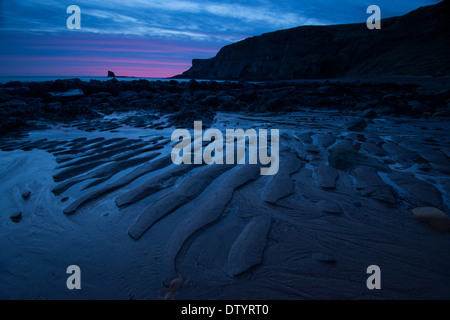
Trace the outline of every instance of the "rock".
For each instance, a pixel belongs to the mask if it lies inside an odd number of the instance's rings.
[[[317,203],[318,208],[319,207],[320,212],[331,214],[340,214],[342,213],[342,209],[341,208],[337,203],[327,200],[322,200]]]
[[[3,109],[7,108],[16,109],[26,109],[27,105],[27,103],[21,100],[17,99],[14,99],[0,104],[0,108]]]
[[[115,77],[115,76],[114,72],[110,71],[108,71],[107,77]]]
[[[200,86],[198,82],[196,80],[192,79],[186,84],[186,89],[193,91],[198,90]]]
[[[330,154],[328,158],[329,165],[334,168],[340,170],[348,170],[361,165],[365,165],[371,167],[377,168],[382,171],[386,171],[386,165],[355,150],[352,145],[349,141],[344,141],[334,146],[330,150]]]
[[[112,79],[105,82],[104,85],[105,85],[107,90],[106,91],[110,93],[116,98],[123,89],[123,83],[115,78],[112,78]]]
[[[128,103],[133,100],[139,100],[140,97],[139,97],[137,92],[135,91],[128,90],[120,92],[118,97],[122,100],[120,101],[125,101]]]
[[[313,142],[311,137],[313,134],[313,132],[309,132],[304,132],[298,135],[298,137],[303,143],[307,144],[311,144]]]
[[[424,163],[420,164],[417,167],[418,170],[426,172],[430,171],[432,168],[432,166],[428,164]]]
[[[387,155],[387,152],[378,145],[372,142],[366,142],[362,144],[362,149],[368,153],[373,155],[380,156],[382,157]],[[396,163],[394,162],[393,162],[389,164]]]
[[[178,277],[172,280],[168,286],[161,292],[165,293],[162,297],[163,300],[171,300],[175,299],[176,295],[178,292],[183,286],[184,282],[183,278],[181,274],[178,274]]]
[[[78,100],[84,96],[84,92],[80,89],[71,89],[61,92],[49,92],[48,96],[46,100],[48,102],[60,102],[64,104]]]
[[[372,109],[367,109],[366,111],[361,114],[361,116],[369,119],[373,119],[377,117],[378,116],[376,112]]]
[[[332,167],[328,166],[324,164],[321,164],[315,171],[315,175],[317,183],[318,186],[325,189],[334,189],[336,186],[336,180],[338,176],[337,170]]]
[[[378,114],[387,115],[393,114],[395,111],[392,107],[388,106],[382,106],[377,109],[377,112]]]
[[[440,207],[444,207],[442,195],[439,189],[432,184],[418,178],[413,174],[406,172],[391,172],[388,176],[391,181],[400,188],[400,192],[406,196],[411,204],[418,207],[421,206],[425,207],[427,206]]]
[[[367,126],[367,122],[363,119],[355,119],[357,120],[348,121],[350,122],[346,123],[345,128],[350,131],[354,131],[359,132],[364,130]]]
[[[0,118],[0,136],[8,134],[20,130],[26,126],[28,124],[21,118],[13,117],[9,117],[7,118]]]
[[[354,200],[350,203],[356,207],[361,207],[362,206],[361,202],[357,200]]]
[[[73,89],[81,89],[83,88],[83,84],[81,80],[79,79],[57,79],[51,83],[47,89],[47,92],[62,92]],[[45,88],[41,88],[42,91]]]
[[[307,145],[302,149],[306,152],[312,154],[319,154],[320,152],[320,148],[316,147],[318,146],[311,145]]]
[[[392,101],[396,101],[398,98],[399,97],[395,94],[387,94],[383,96],[381,100],[384,102]]]
[[[218,107],[221,103],[219,99],[216,95],[209,95],[201,101],[201,104],[205,106],[212,107]]]
[[[313,260],[325,263],[329,263],[329,264],[337,262],[336,261],[332,254],[317,253],[313,253],[312,256],[312,258]]]
[[[58,101],[54,102],[52,102],[47,104],[42,107],[43,111],[51,113],[57,112],[58,110],[62,108],[62,103]]]
[[[361,142],[366,142],[366,137],[362,134],[357,134],[357,140]]]
[[[108,92],[96,92],[98,93],[91,94],[90,97],[92,98],[105,99],[111,97],[111,94]]]
[[[415,162],[419,164],[419,170],[424,170],[420,168],[427,168],[431,167],[445,174],[450,174],[450,167],[448,158],[441,152],[430,148],[424,148],[423,150],[419,150],[420,156],[417,157]],[[436,141],[432,141],[428,138],[428,142],[438,143]]]
[[[28,200],[31,194],[31,192],[29,191],[25,191],[22,193],[22,197],[24,200]]]
[[[416,100],[413,100],[408,102],[408,106],[409,106],[412,112],[422,114],[430,110],[430,108]]]
[[[49,94],[53,97],[79,97],[84,96],[84,92],[80,89],[69,89],[69,90],[62,92],[49,92]]]
[[[327,148],[333,144],[335,143],[336,139],[334,135],[324,133],[320,133],[316,135],[316,137],[317,145],[323,148]]]
[[[389,185],[386,184],[378,175],[375,169],[368,167],[362,166],[358,166],[353,172],[356,182],[355,187],[363,197],[370,197],[377,200],[390,204],[395,204],[396,200]]]
[[[21,221],[22,217],[22,212],[18,211],[20,212],[17,212],[11,215],[10,218],[12,222],[17,223]]]
[[[170,283],[169,287],[174,290],[179,291],[183,286],[184,282],[181,274],[179,274],[177,278],[173,279]]]
[[[193,105],[192,108],[187,109],[183,109],[180,111],[169,115],[168,119],[168,123],[175,126],[187,128],[192,127],[193,123],[201,118],[203,122],[203,128],[206,128],[211,125],[216,113],[206,109],[199,106]]]
[[[445,213],[438,209],[434,207],[421,207],[412,209],[412,213],[415,218],[426,223],[435,228],[444,231],[450,231],[450,219]]]
[[[331,167],[342,170],[349,169],[358,164],[359,162],[355,160],[359,157],[359,153],[350,146],[350,147],[346,144],[341,143],[330,151],[329,159],[328,160]]]
[[[5,89],[0,89],[0,103],[8,102],[9,101],[13,99],[13,98],[10,91]]]

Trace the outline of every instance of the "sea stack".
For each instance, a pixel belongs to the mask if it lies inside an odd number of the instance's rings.
[[[115,77],[115,76],[114,72],[110,71],[108,71],[108,73],[107,77]]]

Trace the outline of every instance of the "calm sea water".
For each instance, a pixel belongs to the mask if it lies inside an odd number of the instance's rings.
[[[61,76],[57,77],[53,76],[34,76],[30,77],[20,76],[6,77],[0,76],[0,83],[5,83],[13,81],[27,82],[44,81],[53,81],[59,79],[79,79],[83,81],[87,81],[94,80],[105,81],[110,80],[113,78],[103,77],[87,77],[65,76]],[[142,78],[136,77],[122,78],[118,77],[117,80],[123,81],[127,81],[140,80],[142,79],[150,81],[154,81],[158,80],[165,81],[169,81],[173,79],[167,78]],[[180,79],[176,79],[176,81],[182,82],[189,80]]]

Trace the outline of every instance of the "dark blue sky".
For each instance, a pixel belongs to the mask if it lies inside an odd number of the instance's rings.
[[[191,58],[208,58],[214,56],[222,46],[248,37],[272,31],[304,25],[321,25],[362,22],[367,20],[366,7],[376,3],[381,9],[382,18],[401,15],[419,7],[440,2],[431,0],[370,1],[358,0],[255,0],[251,1],[183,0],[46,0],[42,1],[20,0],[0,0],[0,76],[29,76],[34,75],[65,76],[104,76],[107,70],[114,70],[116,74],[155,77],[164,77],[174,75],[190,68]],[[66,26],[67,15],[66,10],[69,5],[78,5],[81,9],[81,30],[68,30]]]

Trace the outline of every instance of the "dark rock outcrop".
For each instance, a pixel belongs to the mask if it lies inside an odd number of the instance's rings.
[[[110,71],[108,71],[108,73],[107,77],[115,77],[115,76],[114,72]]]
[[[193,59],[191,68],[175,78],[238,80],[251,80],[255,81],[301,79],[317,79],[347,77],[405,75],[411,76],[424,75],[441,76],[450,74],[450,37],[448,37],[448,18],[450,14],[450,1],[444,1],[438,4],[420,8],[400,17],[382,19],[380,30],[369,30],[365,23],[325,26],[305,26],[269,33],[254,37],[223,47],[213,59]]]
[[[14,213],[10,216],[10,220],[15,223],[17,223],[21,221],[22,219],[22,212],[19,211]]]

